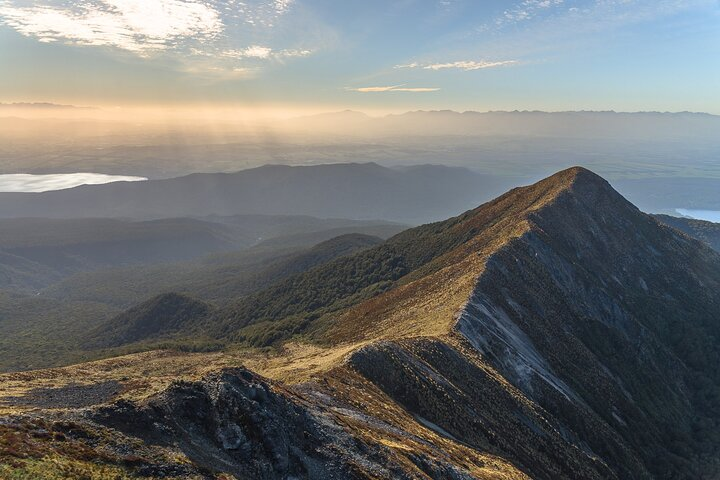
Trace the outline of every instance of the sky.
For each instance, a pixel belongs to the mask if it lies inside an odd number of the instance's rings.
[[[309,112],[351,109],[380,113],[423,109],[488,110],[536,110],[699,111],[720,114],[720,0],[415,0],[80,0],[0,0],[0,102],[44,102],[113,108],[140,106],[207,106]]]

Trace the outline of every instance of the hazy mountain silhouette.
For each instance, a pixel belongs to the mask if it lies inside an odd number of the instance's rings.
[[[493,197],[514,183],[513,179],[505,179],[477,174],[466,169],[427,165],[392,169],[369,163],[365,164],[339,164],[299,167],[271,165],[230,174],[195,174],[179,178],[133,183],[121,182],[99,186],[84,186],[55,192],[0,194],[0,217],[109,217],[158,218],[188,216],[254,214],[277,215],[309,215],[328,218],[379,219],[416,223],[442,218]]]

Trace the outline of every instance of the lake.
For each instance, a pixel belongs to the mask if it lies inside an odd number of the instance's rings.
[[[122,181],[144,181],[148,179],[144,177],[112,175],[93,173],[71,173],[69,174],[0,174],[0,192],[42,192],[72,188],[82,185],[97,184],[104,184]]]
[[[681,215],[695,219],[709,221],[713,222],[720,223],[720,211],[712,210],[681,209],[674,210]]]

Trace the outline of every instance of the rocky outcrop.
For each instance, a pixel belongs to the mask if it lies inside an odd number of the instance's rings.
[[[180,382],[142,403],[121,402],[87,413],[93,422],[132,438],[140,438],[145,444],[171,449],[179,449],[200,471],[229,473],[240,479],[345,479],[386,478],[408,479],[421,478],[467,480],[475,478],[524,478],[519,472],[513,476],[473,475],[462,462],[404,429],[402,425],[391,425],[372,417],[350,405],[330,396],[320,385],[308,385],[292,390],[270,382],[245,368],[221,370],[195,382]],[[380,437],[367,438],[364,434],[369,428],[394,437],[394,443],[385,444]],[[464,452],[464,463],[471,462],[472,450]],[[154,469],[167,470],[171,465],[154,465]],[[424,444],[422,449],[411,448],[418,441]],[[358,396],[362,392],[354,391],[350,396]]]
[[[278,390],[245,368],[215,373],[197,382],[177,384],[143,404],[121,403],[103,409],[94,415],[94,420],[150,443],[177,446],[195,463],[211,471],[223,471],[246,479],[307,478],[353,478],[349,461],[340,462],[340,452],[334,452],[334,446],[346,443],[341,429],[299,402],[282,389]]]

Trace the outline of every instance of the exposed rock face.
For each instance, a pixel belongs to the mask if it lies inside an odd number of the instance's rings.
[[[717,420],[697,388],[699,377],[705,384],[717,382],[717,373],[708,361],[718,352],[718,343],[699,342],[706,360],[695,362],[687,344],[720,334],[719,314],[720,258],[708,248],[663,226],[634,208],[597,176],[582,170],[568,190],[559,195],[552,204],[530,215],[531,230],[502,249],[489,261],[456,328],[511,382],[556,418],[610,464],[621,477],[641,475],[636,471],[623,472],[624,460],[615,456],[619,446],[630,447],[655,477],[672,470],[676,478],[699,478],[711,457],[698,460],[698,454],[710,446],[717,452],[716,440],[694,434],[698,424],[712,425]],[[602,431],[613,432],[618,440],[610,440]],[[592,423],[602,424],[603,429],[590,428]]]
[[[410,342],[376,344],[359,351],[351,360],[352,366],[374,382],[394,400],[450,438],[482,451],[492,452],[504,458],[512,458],[518,468],[539,479],[552,479],[556,478],[585,479],[618,478],[606,464],[592,452],[575,447],[563,436],[561,425],[547,413],[527,402],[475,359],[469,349],[456,348],[437,340],[419,340]],[[642,469],[636,460],[627,454],[627,461]]]
[[[392,430],[393,434],[408,441],[413,441],[413,434],[367,416],[350,406],[328,396],[317,386],[292,391],[271,383],[246,369],[226,369],[193,383],[179,383],[141,404],[119,402],[90,414],[93,421],[134,437],[138,437],[148,444],[178,448],[202,471],[230,473],[241,479],[287,479],[416,478],[453,479],[459,480],[481,478],[447,458],[448,454],[428,445],[441,460],[436,459],[419,450],[401,458],[380,443],[375,444],[368,442],[345,422],[360,422],[382,430]],[[513,478],[524,478],[519,474]]]
[[[273,479],[278,478],[349,478],[350,470],[345,463],[331,461],[338,456],[331,451],[334,436],[338,436],[338,427],[321,423],[322,419],[314,417],[312,412],[289,399],[286,395],[276,392],[263,379],[244,369],[223,371],[193,383],[180,383],[142,405],[120,404],[102,410],[95,418],[99,422],[151,442],[162,444],[176,444],[195,462],[208,469],[231,473],[241,478]]]

